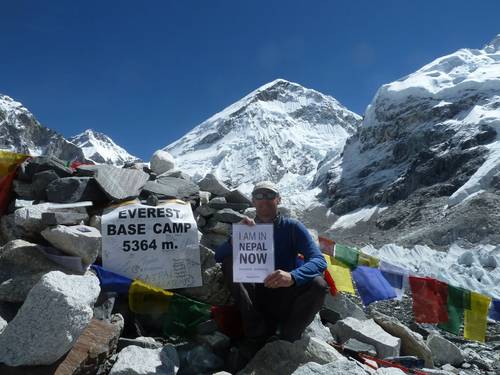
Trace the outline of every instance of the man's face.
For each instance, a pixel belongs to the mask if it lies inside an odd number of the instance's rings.
[[[270,190],[265,189],[261,189],[256,191],[252,194],[252,202],[256,208],[256,212],[257,216],[262,217],[275,217],[277,214],[278,205],[280,204],[281,200],[280,196],[276,193]]]

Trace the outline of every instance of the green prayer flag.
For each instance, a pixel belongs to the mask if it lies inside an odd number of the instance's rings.
[[[335,258],[342,262],[348,266],[352,269],[356,267],[357,267],[358,263],[359,253],[357,250],[344,245],[336,244],[335,247]]]
[[[207,304],[193,300],[178,294],[174,294],[170,303],[168,311],[163,316],[163,333],[166,335],[175,335],[186,336],[195,332],[197,325],[209,319],[211,314],[211,306]]]
[[[464,309],[470,309],[471,302],[470,301],[470,291],[461,288],[448,285],[448,297],[447,301],[448,317],[448,322],[439,324],[438,327],[456,335],[460,335],[460,328],[463,324],[464,314]]]

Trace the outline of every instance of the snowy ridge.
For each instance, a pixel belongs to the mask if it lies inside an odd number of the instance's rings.
[[[215,115],[193,129],[183,137],[164,148],[174,156],[179,168],[199,179],[207,173],[214,173],[218,178],[248,194],[254,182],[261,180],[273,180],[280,188],[286,204],[298,207],[304,207],[312,202],[319,189],[311,189],[310,186],[318,165],[328,153],[340,153],[348,137],[353,134],[361,119],[358,115],[348,110],[333,98],[282,79],[278,79],[259,88]]]
[[[115,143],[111,138],[104,134],[88,129],[81,134],[71,137],[69,141],[81,148],[86,158],[98,163],[112,164],[114,165],[121,166],[128,162],[132,162],[140,160],[136,157],[131,155],[124,149]]]

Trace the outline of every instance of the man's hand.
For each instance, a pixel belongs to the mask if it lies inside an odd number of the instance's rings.
[[[267,276],[264,281],[264,286],[270,288],[274,288],[289,287],[294,284],[294,279],[290,273],[282,270],[276,270]]]
[[[246,216],[246,217],[242,219],[239,223],[240,224],[245,224],[251,226],[256,225],[255,221],[252,219]]]

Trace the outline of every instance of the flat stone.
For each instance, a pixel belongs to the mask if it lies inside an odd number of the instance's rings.
[[[103,202],[107,201],[107,198],[94,179],[90,177],[67,177],[65,178],[60,178],[49,183],[46,190],[47,194],[47,198],[50,202],[63,203],[72,203],[84,201]]]
[[[111,323],[95,319],[92,319],[90,323],[84,330],[68,354],[60,364],[53,375],[69,375],[86,373],[89,374],[97,374],[99,369],[111,355],[115,352],[118,340],[124,325],[124,321],[122,315],[116,315]]]
[[[42,171],[37,173],[33,176],[32,185],[33,190],[35,199],[42,200],[47,200],[46,188],[51,182],[61,177],[53,170]]]
[[[161,180],[163,178],[167,177],[171,177],[183,179],[187,181],[192,181],[192,177],[186,173],[182,172],[183,171],[176,169],[172,169],[174,170],[169,170],[157,176],[157,180]]]
[[[215,213],[212,218],[215,221],[217,221],[225,223],[237,223],[242,221],[246,216],[231,209],[227,208],[220,210]]]
[[[199,191],[200,203],[201,205],[205,205],[209,202],[211,197],[211,193],[209,192],[203,191]]]
[[[82,276],[66,275],[61,272],[55,271],[47,274],[32,288],[18,313],[5,329],[0,336],[0,361],[10,366],[33,365],[43,365],[55,362],[70,350],[92,318],[92,308],[100,292],[99,281],[93,274]]]
[[[198,207],[195,209],[196,213],[204,217],[208,217],[216,213],[217,211],[216,209],[212,208],[207,205],[202,205]]]
[[[373,345],[377,349],[378,357],[382,358],[399,355],[400,351],[401,340],[398,338],[391,335],[385,331],[372,319],[361,321],[351,317],[349,317],[335,323],[332,328],[332,334],[339,338],[342,343],[351,338],[354,338],[362,342]]]
[[[57,158],[53,157],[37,156],[39,157],[34,157],[27,160],[21,165],[17,175],[18,178],[25,181],[32,181],[33,177],[35,174],[43,171],[50,170],[54,171],[59,177],[67,177],[71,176],[73,172],[71,168],[67,167],[65,162]]]
[[[116,361],[108,375],[151,375],[155,374],[160,375],[175,375],[179,368],[179,359],[176,351],[173,345],[168,344],[165,347],[157,349],[149,349],[136,346],[127,346],[119,353]]]
[[[304,338],[293,343],[281,340],[271,342],[265,345],[253,358],[238,375],[257,374],[262,375],[291,374],[302,365],[309,362],[315,362],[321,365],[336,361],[344,358],[341,354],[328,344],[315,338]]]
[[[250,207],[252,204],[252,200],[239,190],[235,189],[236,190],[233,190],[225,196],[227,202],[230,203],[241,203],[248,204]]]
[[[31,289],[41,278],[45,274],[51,271],[59,270],[68,272],[67,270],[50,260],[44,255],[42,246],[22,240],[14,240],[9,242],[0,249],[0,301],[15,302],[23,302]]]
[[[376,348],[373,345],[367,344],[353,338],[351,338],[344,343],[344,348],[353,351],[357,353],[363,353],[375,357],[377,354]]]
[[[200,190],[207,191],[215,195],[216,196],[220,196],[224,197],[231,192],[229,188],[222,182],[216,178],[214,174],[208,173],[202,180],[197,183],[200,188]]]
[[[119,338],[117,350],[120,351],[124,348],[128,346],[137,346],[142,348],[153,349],[161,349],[164,345],[151,337],[145,337],[141,336],[134,339],[121,337]]]
[[[334,340],[330,331],[321,321],[320,316],[318,312],[313,320],[310,325],[306,327],[302,336],[303,337],[312,337],[323,340],[323,341],[328,342]]]
[[[459,374],[460,372],[461,371],[450,364],[446,364],[441,367],[442,370],[450,372],[455,374]]]
[[[42,214],[49,211],[50,205],[49,203],[43,203],[17,209],[14,213],[14,223],[25,231],[29,233],[37,233],[44,229],[45,226],[42,221]]]
[[[317,363],[313,362],[309,362],[301,366],[294,371],[291,375],[366,375],[367,373],[364,369],[359,366],[353,361],[344,358],[327,364],[321,365]],[[400,372],[403,374],[405,372]]]
[[[348,317],[352,317],[362,321],[367,319],[366,315],[362,309],[358,305],[353,302],[346,296],[338,292],[335,296],[330,295],[332,294],[327,294],[323,307],[328,310],[335,312],[336,319],[325,319],[335,324],[338,319],[343,319]],[[324,316],[322,311],[322,317],[324,320]]]
[[[123,201],[133,199],[138,197],[143,187],[149,179],[149,175],[143,171],[132,169],[125,169],[107,165],[100,165],[96,167],[96,171],[94,178],[101,189],[105,192],[109,199],[116,201]]]
[[[400,348],[401,355],[415,356],[419,358],[424,359],[426,368],[434,368],[433,356],[429,347],[425,342],[420,334],[413,331],[401,323],[395,318],[388,316],[374,310],[373,314],[373,318],[377,324],[378,324],[388,333],[401,339],[401,350]]]
[[[42,212],[42,224],[46,226],[65,225],[77,225],[83,222],[88,222],[89,218],[88,214],[68,211],[58,211],[54,212]]]
[[[440,365],[449,364],[453,366],[457,367],[461,366],[464,361],[464,356],[461,351],[455,344],[436,333],[431,333],[427,339],[427,344],[432,354],[432,357],[436,365]]]
[[[88,265],[93,263],[97,257],[99,250],[101,247],[101,233],[93,227],[84,225],[69,226],[57,225],[57,226],[47,228],[40,234],[55,247],[70,255],[77,256],[81,258],[84,264]]]
[[[28,182],[16,179],[12,183],[12,189],[15,194],[20,198],[26,200],[36,200],[36,193],[31,182]]]
[[[160,175],[166,172],[175,168],[175,161],[172,155],[166,151],[162,150],[158,150],[152,155],[150,162],[150,167],[152,171],[158,175]]]
[[[206,222],[204,228],[203,226],[203,231],[222,235],[227,236],[231,235],[232,231],[232,224],[225,222],[218,221],[215,217],[212,217]]]
[[[183,179],[171,177],[165,177],[160,180],[154,181],[148,181],[143,188],[143,192],[150,194],[155,194],[160,199],[177,198],[175,199],[189,200],[198,198],[199,188],[195,183]]]

